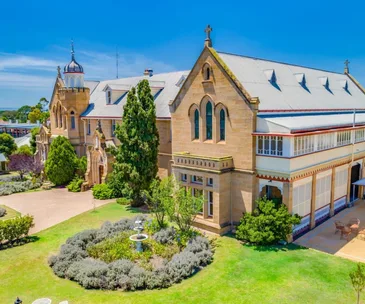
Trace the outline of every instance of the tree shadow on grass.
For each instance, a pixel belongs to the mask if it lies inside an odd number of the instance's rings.
[[[308,249],[309,248],[292,243],[291,243],[284,245],[277,244],[273,245],[257,245],[244,242],[237,240],[241,242],[242,246],[258,251],[263,252],[270,252],[289,251],[308,250]],[[224,236],[236,239],[235,234],[233,233],[229,233]]]
[[[7,242],[0,244],[0,250],[3,250],[15,247],[21,246],[26,244],[35,242],[41,239],[39,237],[35,235],[30,235],[32,236],[27,236],[21,239],[15,241],[9,242]]]
[[[125,207],[126,211],[130,212],[131,213],[141,213],[146,214],[150,213],[148,209],[149,208],[143,207],[145,206],[137,207],[133,207],[129,205]]]

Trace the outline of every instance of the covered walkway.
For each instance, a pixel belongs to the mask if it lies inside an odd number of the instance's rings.
[[[299,245],[311,248],[353,260],[363,262],[365,263],[365,238],[363,241],[360,237],[356,237],[354,233],[349,236],[349,240],[341,239],[341,233],[339,232],[335,233],[335,221],[340,221],[346,224],[353,218],[358,218],[360,221],[360,230],[365,228],[365,200],[358,200],[354,203],[354,207],[349,208],[344,210],[317,227],[298,239],[294,243]]]

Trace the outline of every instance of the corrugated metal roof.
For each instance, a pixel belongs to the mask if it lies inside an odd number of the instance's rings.
[[[29,133],[24,136],[16,138],[14,138],[14,140],[18,148],[19,147],[25,145],[30,146],[31,133]]]
[[[102,81],[97,86],[91,94],[89,105],[85,112],[80,116],[87,117],[96,117],[121,118],[123,109],[127,99],[127,93],[117,103],[111,104],[107,104],[106,99],[106,94],[104,88],[108,85],[113,87],[114,85],[121,86],[136,86],[142,79],[149,79],[151,88],[158,87],[164,87],[155,95],[156,113],[157,118],[170,118],[169,102],[174,99],[178,92],[180,87],[176,85],[183,75],[187,76],[190,71],[181,71],[169,73],[157,74],[147,78],[145,76],[124,78]]]
[[[85,87],[89,88],[90,90],[90,94],[92,94],[92,93],[97,86],[100,82],[100,81],[85,80],[84,83]]]
[[[365,108],[365,95],[361,91],[350,79],[347,75],[338,73],[283,63],[248,57],[218,52],[220,57],[252,97],[259,97],[260,101],[259,110],[289,110],[312,109],[344,109]],[[269,82],[267,76],[267,71],[274,71],[276,78],[275,83]],[[298,74],[304,74],[305,78],[305,85],[298,82]],[[344,87],[344,84],[347,79],[347,91]],[[328,87],[326,85],[328,79]]]

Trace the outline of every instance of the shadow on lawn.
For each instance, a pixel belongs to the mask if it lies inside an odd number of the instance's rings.
[[[32,236],[27,236],[21,239],[10,242],[8,242],[0,244],[0,250],[4,250],[10,248],[21,246],[26,244],[38,241],[40,239],[39,237],[35,235],[30,235]]]

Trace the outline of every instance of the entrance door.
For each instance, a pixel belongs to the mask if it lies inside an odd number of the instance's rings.
[[[358,186],[353,186],[352,184],[360,179],[360,164],[356,164],[356,165],[352,167],[351,172],[351,177],[350,196],[350,201],[353,201],[358,198],[358,194],[359,188]]]

